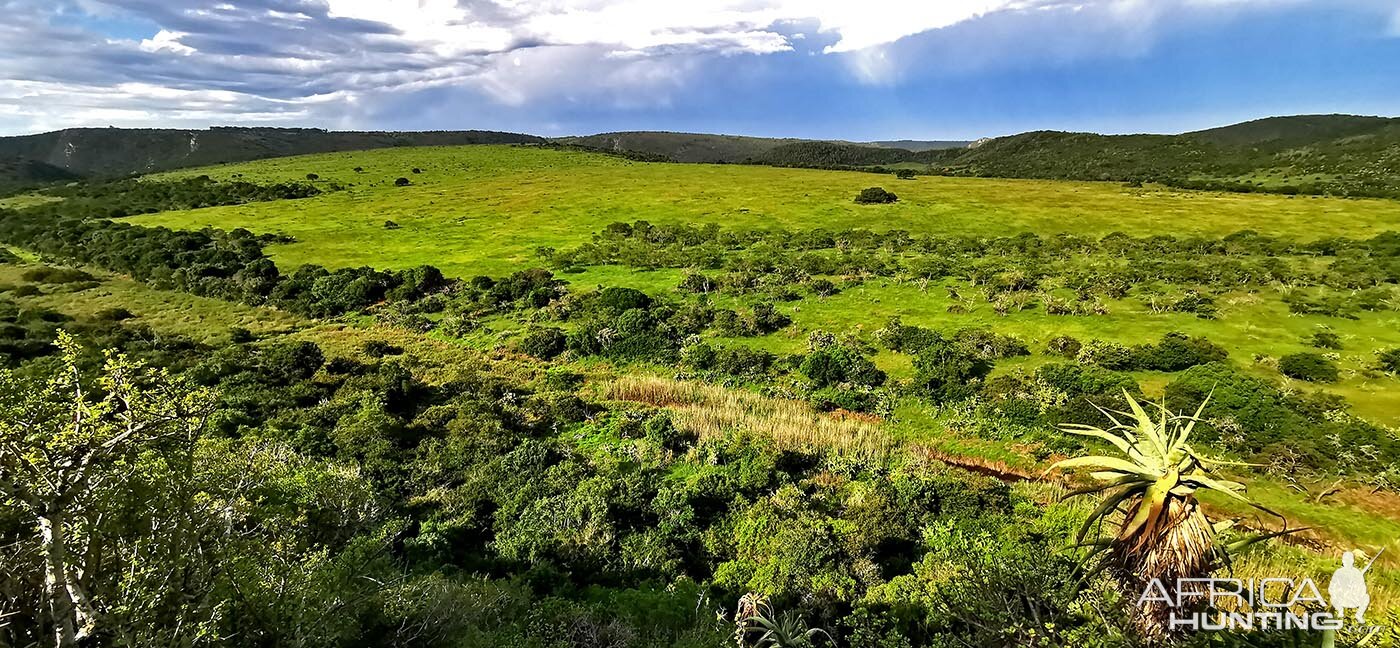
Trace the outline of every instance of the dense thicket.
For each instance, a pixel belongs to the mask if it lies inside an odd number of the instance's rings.
[[[396,360],[329,360],[313,343],[276,341],[189,351],[185,379],[214,390],[216,398],[198,437],[155,442],[130,458],[140,468],[103,481],[83,515],[90,559],[108,565],[83,577],[93,599],[91,641],[102,645],[141,645],[170,640],[192,645],[353,646],[732,646],[734,627],[727,615],[743,592],[760,592],[777,609],[828,630],[842,645],[976,645],[1037,644],[1045,635],[1072,645],[1118,645],[1121,631],[1085,606],[1116,606],[1097,586],[1077,590],[1073,557],[1060,550],[1079,513],[1057,504],[1045,510],[1005,484],[903,455],[881,458],[839,457],[817,448],[793,452],[741,434],[699,437],[658,410],[617,409],[579,399],[568,380],[550,378],[529,385],[467,370],[446,384],[426,384]],[[0,636],[9,645],[29,645],[48,631],[38,587],[44,575],[27,519],[0,494],[0,541],[15,549],[1,557],[0,597],[8,614]],[[949,569],[971,574],[966,580],[939,576]],[[32,379],[48,378],[37,364]]]

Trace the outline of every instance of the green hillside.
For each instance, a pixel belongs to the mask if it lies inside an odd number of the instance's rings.
[[[453,145],[507,143],[543,143],[543,137],[487,131],[371,132],[328,131],[319,129],[216,127],[205,130],[88,128],[69,129],[40,134],[0,138],[0,159],[19,157],[37,161],[77,175],[116,176],[196,166],[305,154],[409,146]]]
[[[15,157],[17,158],[0,159],[0,196],[25,188],[78,179],[78,175],[61,168],[35,160]]]

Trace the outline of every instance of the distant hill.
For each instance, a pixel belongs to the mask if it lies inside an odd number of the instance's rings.
[[[217,127],[206,130],[88,128],[64,130],[34,135],[0,138],[0,159],[22,158],[36,161],[82,176],[113,176],[304,154],[409,146],[520,143],[545,143],[545,138],[522,134],[482,131],[382,132],[342,132],[311,129]]]
[[[1338,115],[1309,115],[1271,118],[1178,135],[1105,135],[1041,131],[985,140],[933,166],[930,170],[943,174],[997,177],[1154,182],[1189,188],[1386,197],[1400,198],[1400,119]]]
[[[591,135],[554,138],[555,142],[614,152],[634,152],[667,159],[677,162],[700,163],[740,163],[757,159],[776,146],[801,142],[805,140],[778,138],[764,138],[740,136],[663,132],[636,131],[607,133]]]
[[[14,157],[0,160],[0,194],[6,193],[24,188],[79,179],[78,175],[61,168],[40,161],[24,158]]]
[[[858,142],[664,132],[633,131],[555,138],[555,142],[614,152],[639,153],[678,162],[703,163],[756,163],[789,166],[809,166],[800,160],[821,159],[820,166],[864,166],[870,164],[894,164],[909,160],[909,153],[966,147],[970,142],[905,140],[862,143]],[[892,149],[900,152],[890,154],[872,153],[876,149]],[[871,159],[885,160],[881,162],[867,162]]]
[[[972,141],[935,141],[913,140],[887,140],[871,142],[870,144],[882,147],[902,149],[914,152],[919,152],[931,150],[958,149],[965,148],[973,143]]]

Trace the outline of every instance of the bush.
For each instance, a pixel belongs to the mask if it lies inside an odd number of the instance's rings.
[[[916,371],[914,380],[917,388],[937,402],[944,402],[962,399],[972,395],[976,390],[975,383],[986,377],[994,367],[991,362],[951,340],[939,338],[918,351],[913,363]]]
[[[1193,337],[1177,332],[1173,332],[1165,335],[1160,343],[1153,345],[1144,345],[1135,348],[1136,360],[1135,364],[1138,369],[1172,372],[1186,369],[1193,366],[1224,360],[1228,354],[1226,350],[1203,337]]]
[[[88,273],[74,268],[46,267],[48,266],[26,270],[21,276],[23,280],[36,283],[49,284],[61,284],[94,281],[94,277]]]
[[[1061,357],[1073,359],[1077,357],[1084,344],[1072,336],[1058,336],[1047,342],[1046,354]]]
[[[858,204],[887,204],[896,202],[898,199],[895,194],[879,187],[871,187],[863,190],[858,194],[854,201]]]
[[[764,350],[741,347],[733,347],[715,351],[714,368],[719,371],[736,376],[758,376],[766,373],[776,359],[774,355]]]
[[[35,296],[41,294],[40,288],[32,284],[23,284],[12,289],[10,294],[20,297],[24,297]]]
[[[362,346],[363,353],[370,357],[377,358],[381,358],[392,355],[399,355],[403,353],[404,349],[382,340],[372,340],[365,342]]]
[[[1338,350],[1344,349],[1340,336],[1333,332],[1329,331],[1316,331],[1308,340],[1311,346],[1321,349]]]
[[[92,316],[94,320],[109,322],[118,322],[133,318],[135,315],[127,309],[122,307],[114,307],[97,310]]]
[[[395,186],[401,187],[408,186],[411,184],[410,180],[405,177],[398,177],[394,182]]]
[[[886,374],[880,370],[866,357],[854,349],[843,346],[836,346],[829,348],[816,350],[806,356],[799,367],[799,371],[811,381],[814,387],[819,388],[842,383],[849,383],[871,386],[879,386],[885,382]]]
[[[626,311],[636,309],[647,309],[653,301],[644,293],[630,287],[606,287],[599,293],[598,300],[599,305],[604,311],[614,314],[620,314]]]
[[[917,175],[915,171],[911,169],[897,169],[894,174],[897,179],[906,180],[910,180],[915,179],[916,175]]]
[[[1383,371],[1391,373],[1400,373],[1400,348],[1393,348],[1388,350],[1378,352],[1377,367]]]
[[[383,225],[384,229],[391,230],[395,230],[400,228],[401,226],[395,222],[391,220],[386,220]]]
[[[1318,353],[1304,352],[1283,356],[1279,361],[1279,369],[1283,374],[1292,378],[1313,382],[1336,382],[1339,378],[1339,371],[1335,363]]]
[[[230,342],[234,344],[243,344],[251,342],[255,340],[255,335],[249,329],[242,327],[231,327],[229,330]]]
[[[526,334],[520,343],[520,350],[529,355],[543,359],[550,359],[562,353],[567,347],[567,337],[561,329],[553,327],[547,327],[534,330]]]
[[[315,181],[319,179],[319,175],[315,173],[307,173],[305,177],[310,181]]]

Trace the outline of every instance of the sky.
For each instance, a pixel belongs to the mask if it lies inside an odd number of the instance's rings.
[[[0,0],[0,136],[86,126],[199,128],[215,125],[301,126],[361,130],[489,129],[553,136],[625,130],[662,130],[831,139],[972,139],[1040,129],[1176,133],[1274,115],[1328,113],[1400,116],[1400,0]]]

